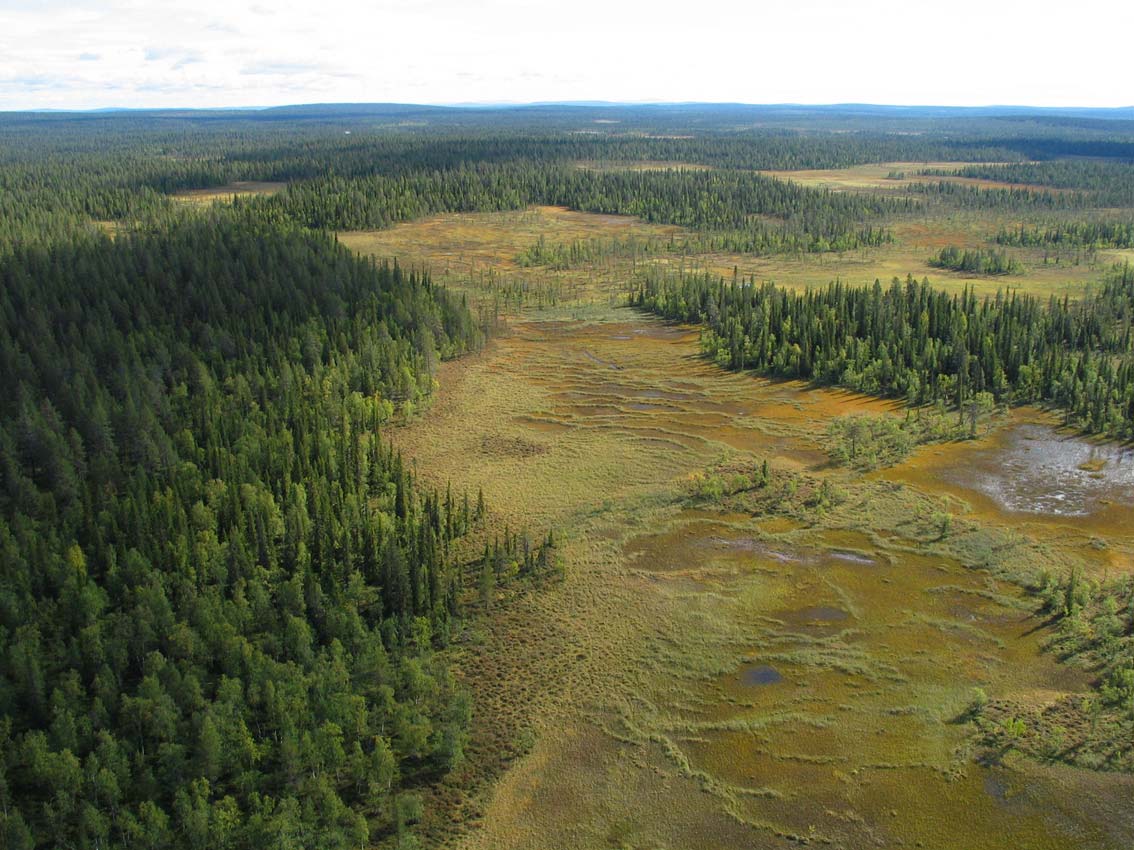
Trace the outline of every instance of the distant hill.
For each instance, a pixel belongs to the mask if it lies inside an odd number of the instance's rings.
[[[494,114],[560,115],[576,118],[592,113],[641,119],[649,116],[726,117],[747,120],[822,118],[952,119],[987,118],[1035,119],[1041,121],[1075,119],[1134,121],[1134,106],[1110,108],[1080,107],[1041,107],[1018,105],[965,106],[899,105],[854,103],[834,104],[758,104],[695,102],[624,103],[600,101],[572,101],[517,104],[469,103],[442,105],[395,103],[319,103],[264,107],[231,108],[48,110],[25,111],[6,115],[95,116],[128,115],[136,117],[205,119],[240,116],[267,119],[339,119],[351,117],[383,118],[484,116]]]

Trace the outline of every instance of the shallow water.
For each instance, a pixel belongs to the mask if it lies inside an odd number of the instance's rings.
[[[1063,434],[1046,425],[1024,424],[1008,429],[993,445],[973,451],[964,464],[947,469],[941,476],[951,483],[978,490],[994,500],[1002,508],[1011,512],[1061,516],[1087,516],[1108,502],[1134,506],[1134,448],[1094,442],[1080,436]]]
[[[688,520],[667,531],[637,536],[625,543],[624,552],[636,568],[655,572],[684,571],[726,566],[754,568],[770,564],[818,567],[874,566],[879,562],[863,553],[796,546],[774,540],[764,540],[751,532],[687,510],[682,516]],[[842,617],[817,616],[813,619],[845,619],[845,611]],[[829,613],[829,609],[818,607],[808,611]]]
[[[803,624],[816,623],[829,623],[845,621],[851,616],[847,611],[831,606],[812,606],[788,613],[784,618],[787,622]]]
[[[680,524],[668,531],[642,535],[627,541],[623,550],[634,567],[652,572],[661,572],[752,567],[767,559],[782,562],[802,559],[786,552],[774,550],[750,535],[721,522],[696,518]]]
[[[844,562],[866,566],[872,566],[877,564],[876,560],[872,558],[858,553],[845,551],[834,551],[830,553],[830,557]]]
[[[755,665],[742,670],[739,677],[742,684],[749,686],[762,686],[779,683],[783,680],[783,677],[775,667],[768,665]]]

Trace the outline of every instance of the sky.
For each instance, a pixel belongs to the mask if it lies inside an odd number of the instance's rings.
[[[1134,106],[1134,75],[1126,42],[1134,24],[1132,0],[1077,0],[1073,3],[953,0],[949,4],[890,0],[680,0],[544,0],[259,0],[0,0],[0,110],[19,109],[264,106],[315,102],[492,103],[580,100],[641,102],[858,103],[959,105]]]

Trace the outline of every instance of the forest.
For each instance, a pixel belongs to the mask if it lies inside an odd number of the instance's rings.
[[[470,509],[468,495],[424,490],[379,433],[396,408],[410,407],[430,393],[437,360],[474,349],[482,339],[466,308],[419,273],[358,260],[325,236],[220,214],[154,233],[18,249],[0,260],[4,319],[0,339],[4,398],[0,543],[3,547],[0,789],[5,797],[5,846],[358,847],[372,832],[405,828],[404,782],[448,768],[460,759],[468,706],[448,669],[432,655],[461,613],[462,541],[485,508]]]
[[[1081,222],[1071,221],[1043,227],[1037,225],[1030,228],[1022,227],[1012,231],[1002,230],[996,236],[996,242],[1001,245],[1055,247],[1066,246],[1096,248],[1101,247],[1134,248],[1134,221],[1091,221]]]
[[[403,127],[405,109],[343,110],[199,114],[170,112],[68,116],[12,114],[0,123],[0,244],[89,229],[91,221],[143,222],[177,214],[169,195],[183,189],[219,187],[238,181],[286,182],[286,192],[249,202],[267,220],[287,219],[314,228],[375,228],[439,212],[516,209],[532,204],[560,204],[592,212],[633,215],[704,231],[726,248],[743,252],[838,251],[879,244],[888,238],[881,217],[917,213],[932,205],[979,209],[1056,210],[1129,204],[1124,158],[1132,155],[1117,122],[1045,125],[1032,119],[1004,120],[968,113],[940,129],[931,113],[904,121],[902,133],[860,129],[823,133],[829,120],[844,127],[862,119],[852,111],[833,119],[821,110],[802,119],[806,130],[790,129],[773,112],[743,131],[735,127],[744,110],[675,111],[644,107],[608,111],[559,109],[552,119],[536,110],[428,110],[423,128]],[[762,176],[758,171],[849,167],[862,163],[936,158],[960,160],[957,170],[921,169],[930,179],[912,184],[913,196],[832,193]],[[577,163],[631,164],[642,161],[686,163],[712,170],[635,171],[579,169]],[[596,114],[616,114],[618,131],[599,135],[558,130],[558,120],[589,120]],[[955,173],[1026,185],[1022,188],[979,188],[936,179]],[[1034,166],[1021,162],[1035,156],[1071,156],[1080,153],[1112,158],[1068,167],[1066,159]],[[919,121],[935,130],[921,135],[908,133]],[[1058,193],[1033,191],[1033,184],[1060,188]],[[975,160],[1006,163],[995,166],[964,165]],[[692,120],[697,132],[674,134]]]

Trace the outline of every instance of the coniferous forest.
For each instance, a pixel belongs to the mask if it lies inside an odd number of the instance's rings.
[[[468,704],[447,668],[433,659],[462,610],[459,542],[476,520],[467,500],[419,488],[405,462],[379,435],[395,406],[417,402],[430,392],[437,361],[479,346],[480,334],[463,305],[432,285],[427,275],[356,259],[329,237],[292,228],[270,228],[241,216],[216,215],[158,232],[12,250],[0,263],[3,306],[3,479],[2,506],[4,671],[0,683],[7,846],[361,846],[370,827],[397,828],[396,795],[406,780],[446,770],[461,757]]]

